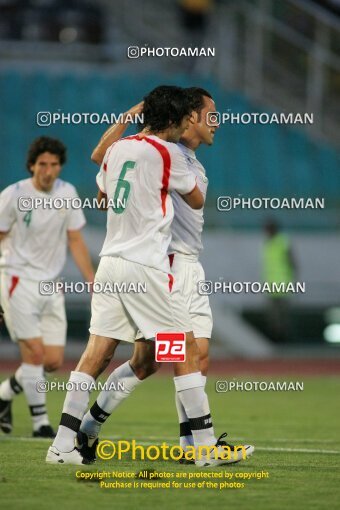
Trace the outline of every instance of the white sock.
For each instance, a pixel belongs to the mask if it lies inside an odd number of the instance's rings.
[[[69,380],[70,386],[73,386],[68,391],[65,399],[60,423],[56,437],[54,440],[53,444],[60,452],[68,452],[73,450],[75,446],[75,439],[85,412],[89,403],[90,392],[87,388],[95,382],[94,378],[86,373],[80,372],[72,371]]]
[[[25,363],[22,363],[21,367],[21,371],[19,375],[21,379],[23,389],[29,406],[33,424],[33,430],[36,431],[43,425],[48,425],[49,421],[46,408],[46,393],[37,391],[38,383],[45,380],[44,373],[44,369],[43,365],[33,365]]]
[[[200,372],[194,373],[174,378],[176,390],[185,410],[193,436],[195,446],[204,445],[215,445],[216,441],[212,424],[208,399],[203,387],[204,383]]]
[[[111,373],[106,382],[108,390],[102,390],[94,404],[84,417],[80,428],[82,432],[84,432],[91,437],[98,437],[101,426],[122,401],[126,399],[136,387],[138,385],[142,382],[134,373],[130,365],[129,361],[128,361],[118,367]]]
[[[23,391],[22,382],[22,365],[20,365],[14,375],[4,381],[0,385],[0,399],[7,401],[11,401],[15,396]]]
[[[176,407],[178,416],[180,431],[180,446],[185,450],[187,446],[190,446],[194,444],[193,438],[188,417],[187,416],[183,405],[179,396],[178,392],[176,390],[175,399]]]
[[[184,407],[179,396],[176,391],[175,397],[176,407],[178,415],[179,422],[180,428],[180,446],[185,450],[187,446],[191,446],[195,444],[194,443],[192,432],[190,426],[189,419],[186,414]],[[201,376],[202,378],[203,388],[205,388],[206,382],[207,377],[202,375]]]

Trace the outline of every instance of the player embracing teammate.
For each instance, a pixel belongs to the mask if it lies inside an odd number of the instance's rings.
[[[207,182],[203,168],[197,161],[193,150],[201,143],[212,143],[215,127],[208,129],[205,123],[204,111],[215,107],[209,94],[199,89],[188,91],[175,87],[157,87],[146,97],[143,104],[144,128],[141,134],[121,139],[112,144],[107,150],[97,180],[101,196],[117,197],[122,187],[126,204],[123,210],[107,209],[107,233],[95,282],[147,282],[147,293],[143,295],[123,294],[95,294],[92,299],[92,314],[89,343],[75,371],[71,373],[70,382],[91,384],[102,371],[107,359],[111,357],[120,341],[135,342],[135,351],[133,357],[114,371],[108,378],[108,382],[120,381],[125,388],[119,392],[102,391],[94,405],[84,418],[89,399],[89,392],[72,389],[67,394],[56,439],[47,452],[46,462],[81,464],[87,462],[86,450],[95,444],[100,426],[123,399],[127,397],[140,382],[157,369],[154,356],[154,338],[158,332],[182,331],[186,333],[186,362],[174,364],[177,409],[179,414],[182,447],[192,444],[222,448],[226,443],[215,437],[207,395],[204,390],[205,378],[200,371],[200,353],[203,371],[207,371],[208,343],[212,327],[211,313],[208,301],[197,293],[197,282],[205,277],[198,260],[203,222],[202,210]],[[216,458],[196,460],[196,465],[217,465],[231,462],[218,454]],[[173,242],[169,252],[174,205],[178,216],[173,233]],[[191,121],[195,134],[186,145],[184,131],[191,129]],[[253,452],[253,446],[244,446],[247,457]],[[84,437],[93,441],[84,445],[80,442]],[[202,339],[200,351],[194,337]],[[177,143],[182,136],[183,145],[179,146],[171,142]],[[185,272],[189,275],[187,280],[183,279]],[[242,459],[234,456],[233,462]],[[189,215],[188,211],[199,214]]]

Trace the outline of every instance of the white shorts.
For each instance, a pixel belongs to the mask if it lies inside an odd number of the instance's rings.
[[[191,321],[180,293],[172,287],[172,277],[159,270],[117,257],[103,256],[101,260],[95,278],[95,282],[107,283],[119,285],[124,283],[135,284],[145,284],[146,293],[126,292],[118,291],[114,293],[108,292],[94,293],[92,297],[90,333],[128,342],[134,342],[138,331],[141,338],[152,339],[159,332],[187,332],[192,331]]]
[[[1,272],[0,277],[1,282],[0,301],[4,311],[4,317],[7,328],[11,338],[15,342],[19,340],[23,340],[40,337],[42,338],[44,345],[64,346],[66,341],[66,335],[67,325],[63,293],[59,292],[51,295],[42,295],[39,291],[39,282],[26,279],[21,277],[13,276]]]
[[[170,256],[171,270],[174,277],[174,289],[178,288],[184,300],[186,308],[188,309],[192,324],[195,338],[211,338],[213,322],[211,309],[208,296],[199,294],[198,289],[198,282],[205,280],[205,274],[202,266],[195,256],[193,256],[176,253]]]

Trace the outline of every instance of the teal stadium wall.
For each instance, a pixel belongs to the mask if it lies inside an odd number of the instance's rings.
[[[36,123],[36,114],[40,111],[71,113],[78,112],[119,113],[136,103],[152,88],[165,82],[185,86],[199,85],[211,91],[215,99],[218,110],[225,111],[229,109],[234,113],[261,111],[257,106],[252,104],[239,94],[223,91],[213,81],[170,75],[117,75],[92,71],[88,72],[20,70],[0,70],[0,92],[1,102],[0,123],[2,152],[1,157],[0,188],[28,176],[25,166],[25,158],[28,145],[34,137],[42,135],[59,137],[68,146],[68,161],[62,177],[76,185],[81,196],[93,195],[95,187],[94,178],[97,169],[90,159],[91,151],[107,125],[82,124],[78,125],[57,124],[49,127],[39,127]],[[305,197],[325,197],[329,204],[337,205],[340,201],[340,157],[334,148],[313,140],[303,130],[280,125],[246,125],[228,124],[221,126],[216,136],[213,150],[203,146],[199,151],[199,156],[207,171],[210,183],[209,203],[213,205],[218,195],[253,197],[259,196],[278,197],[288,196]]]

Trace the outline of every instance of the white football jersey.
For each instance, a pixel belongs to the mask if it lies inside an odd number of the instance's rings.
[[[172,196],[175,214],[171,227],[172,239],[168,253],[181,253],[191,255],[198,255],[203,248],[201,239],[204,221],[203,213],[203,209],[195,210],[189,207],[187,203],[182,200],[178,193],[173,192]],[[207,191],[208,180],[205,174],[205,169],[197,159],[194,151],[179,143],[178,145],[185,157],[190,170],[196,178],[197,184],[205,199]]]
[[[107,151],[97,178],[97,183],[102,192],[106,194],[109,200],[113,200],[113,207],[109,204],[107,216],[107,233],[100,256],[118,256],[130,261],[139,263],[169,273],[169,264],[167,253],[171,238],[170,228],[174,213],[170,192],[175,190],[182,195],[190,193],[196,186],[195,175],[189,169],[183,154],[176,144],[164,141],[156,136],[150,136],[143,138],[136,136],[130,136],[122,139],[114,143]]]
[[[49,280],[55,279],[60,273],[65,263],[67,248],[67,230],[79,230],[85,225],[86,221],[82,210],[64,207],[60,209],[39,207],[28,210],[19,210],[27,207],[27,201],[19,199],[36,199],[41,198],[45,200],[60,198],[79,198],[73,185],[60,179],[56,180],[50,192],[40,192],[33,186],[32,177],[20,181],[4,189],[0,195],[0,232],[10,232],[2,241],[0,245],[1,250],[0,267],[7,274],[20,276],[34,281]]]

